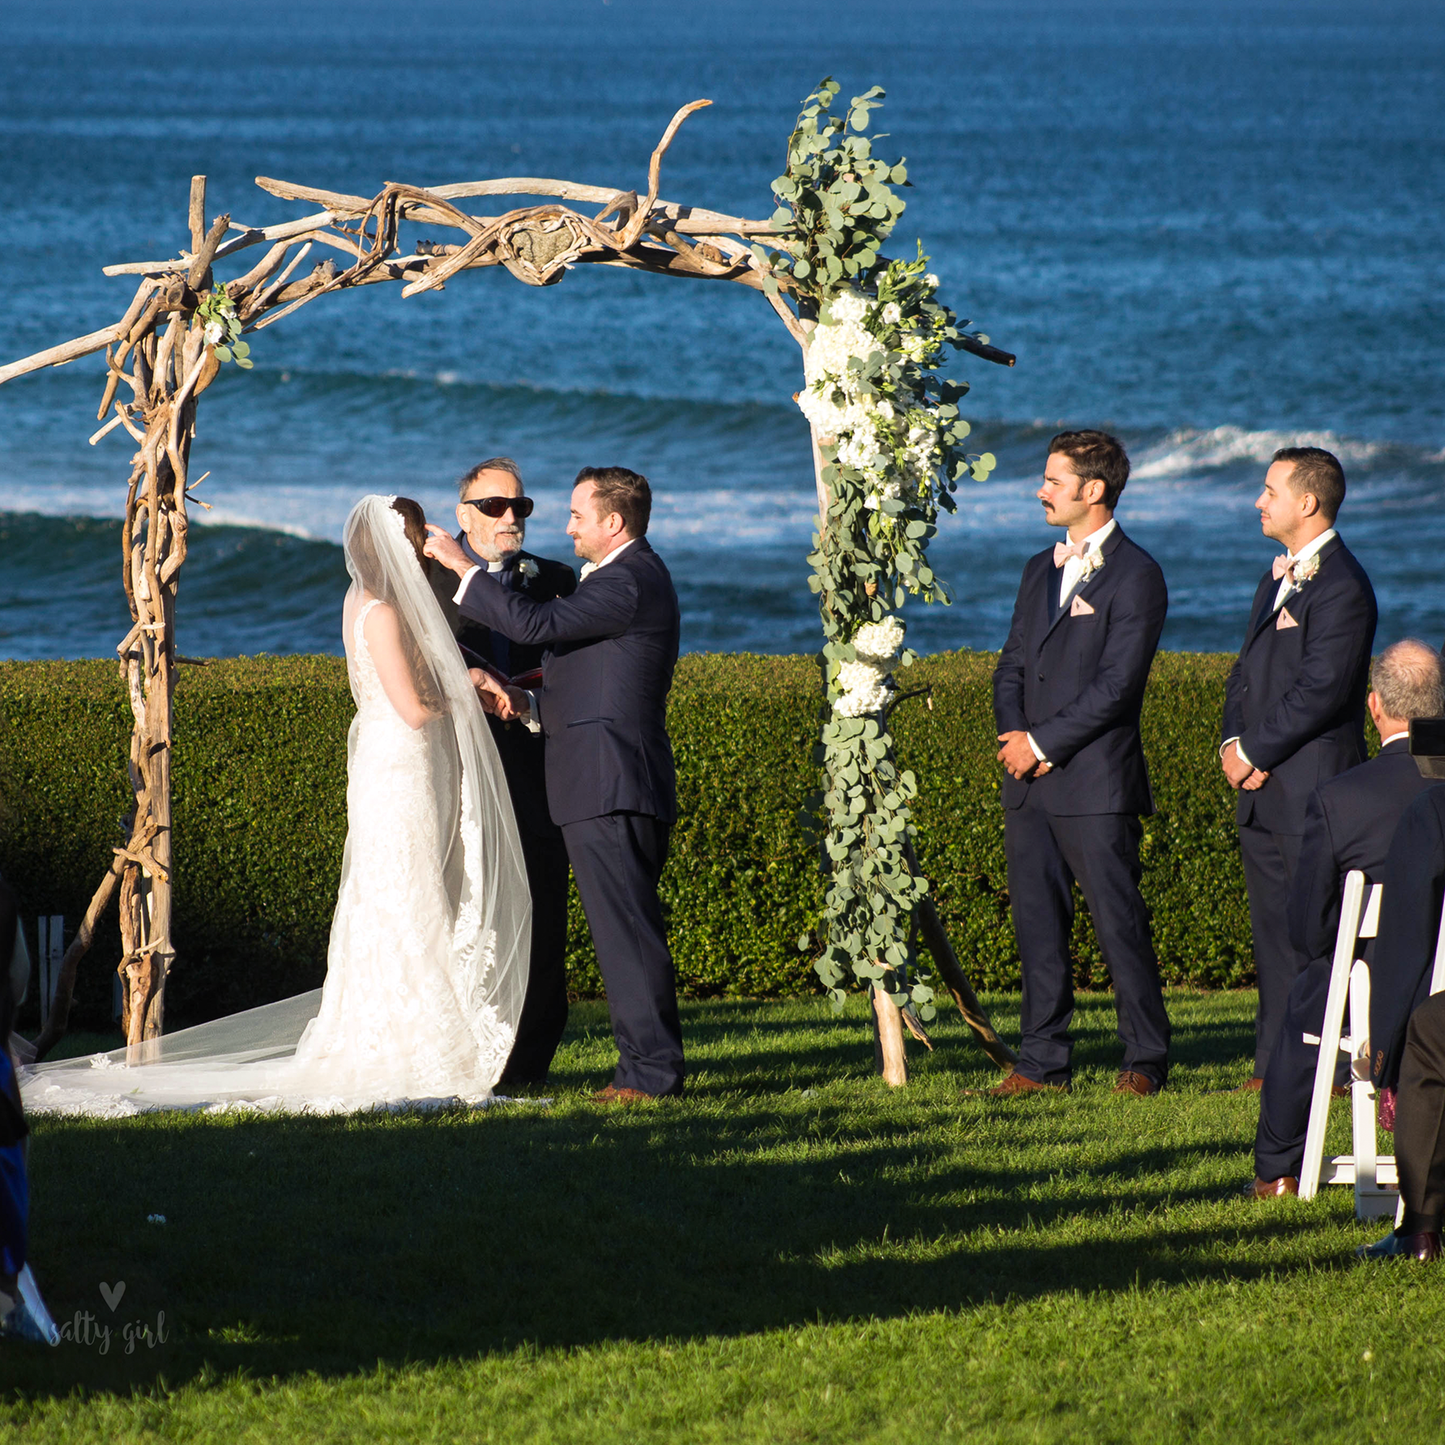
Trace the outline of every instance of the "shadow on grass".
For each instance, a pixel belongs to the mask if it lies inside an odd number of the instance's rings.
[[[357,1373],[377,1364],[449,1360],[514,1349],[748,1333],[825,1320],[890,1317],[1070,1291],[1130,1291],[1148,1283],[1247,1277],[1338,1262],[1338,1245],[1310,1242],[1320,1218],[1298,1209],[1200,1211],[1246,1166],[1242,1123],[1200,1097],[1123,1102],[1082,1094],[1033,1106],[961,1099],[940,1056],[918,1090],[896,1094],[868,1076],[867,1035],[858,1017],[831,1028],[826,1011],[713,1002],[688,1008],[687,1038],[702,1064],[690,1099],[606,1112],[564,1092],[603,1081],[567,1055],[596,1048],[600,1011],[578,1009],[554,1104],[358,1119],[156,1116],[127,1122],[38,1121],[34,1149],[34,1258],[57,1318],[74,1336],[57,1350],[0,1354],[0,1382],[29,1396],[130,1390],[242,1372],[261,1377]],[[1213,1017],[1186,1024],[1180,1039],[1204,1063],[1232,1062],[1241,1024]],[[1084,1001],[1085,1053],[1111,1055],[1112,1007],[1108,998]],[[974,1067],[961,1024],[938,1028],[952,1062]],[[124,1338],[125,1325],[155,1327],[163,1310],[167,1339]],[[113,1311],[100,1296],[121,1281],[126,1293]]]

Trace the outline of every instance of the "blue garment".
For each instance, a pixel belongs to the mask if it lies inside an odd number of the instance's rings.
[[[19,1274],[26,1262],[28,1235],[28,1183],[23,1140],[0,1147],[0,1276],[13,1277]],[[18,1112],[12,1103],[16,1090],[13,1065],[6,1050],[0,1048],[0,1091],[4,1096],[0,1105],[10,1105],[6,1112]]]

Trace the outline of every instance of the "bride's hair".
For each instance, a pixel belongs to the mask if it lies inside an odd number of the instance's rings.
[[[397,580],[390,576],[366,525],[351,527],[348,523],[347,547],[357,583],[370,595],[388,604],[396,617],[402,649],[414,687],[423,706],[432,711],[445,712],[446,704],[431,667],[426,663],[423,652],[407,621],[406,610],[399,605]],[[422,550],[426,537],[424,512],[419,503],[407,497],[395,497],[389,506],[402,520],[407,541],[421,571],[423,588],[428,587],[429,563]]]
[[[424,546],[427,539],[424,511],[420,504],[408,497],[397,496],[390,505],[403,519],[407,539],[412,545],[424,575],[431,576],[431,560],[424,554]]]

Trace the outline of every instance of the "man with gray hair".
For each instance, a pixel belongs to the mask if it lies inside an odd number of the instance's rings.
[[[1345,873],[1358,868],[1372,884],[1381,880],[1394,831],[1407,807],[1431,783],[1422,777],[1408,750],[1408,725],[1413,718],[1445,716],[1445,665],[1440,654],[1423,642],[1409,639],[1393,644],[1371,662],[1367,708],[1382,743],[1378,756],[1318,785],[1307,804],[1302,852],[1287,901],[1290,942],[1310,962],[1293,983],[1264,1076],[1255,1150],[1255,1178],[1245,1195],[1257,1199],[1297,1194],[1318,1048],[1305,1037],[1317,1038],[1322,1029]],[[1336,1089],[1345,1091],[1349,1062],[1341,1053],[1336,1075]],[[1369,960],[1374,940],[1366,940],[1363,955]]]

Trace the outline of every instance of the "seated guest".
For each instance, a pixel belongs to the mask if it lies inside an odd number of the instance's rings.
[[[1399,1069],[1394,1128],[1396,1161],[1404,1210],[1400,1221],[1392,1233],[1373,1245],[1361,1248],[1356,1252],[1366,1259],[1414,1258],[1426,1263],[1439,1257],[1442,1216],[1445,1212],[1445,993],[1426,998],[1409,1016]]]
[[[24,1118],[10,1045],[16,1009],[27,988],[31,963],[19,925],[18,901],[13,891],[0,878],[0,1337],[16,1337],[45,1342],[48,1334],[36,1320],[23,1296],[25,1282],[29,1203],[25,1138],[29,1131]]]
[[[1319,1045],[1304,1042],[1305,1034],[1318,1037],[1323,1025],[1344,877],[1352,869],[1362,870],[1371,883],[1381,881],[1393,837],[1404,811],[1429,784],[1408,752],[1408,721],[1445,713],[1445,683],[1441,656],[1423,642],[1408,639],[1394,644],[1372,662],[1367,706],[1382,743],[1380,755],[1318,785],[1307,804],[1304,843],[1286,907],[1291,941],[1300,955],[1311,960],[1292,985],[1280,1028],[1271,1046],[1263,1084],[1255,1148],[1255,1178],[1245,1194],[1256,1199],[1297,1194]],[[1340,1053],[1335,1084],[1341,1092],[1348,1077],[1348,1059]],[[1369,959],[1373,940],[1364,940],[1364,956]]]

